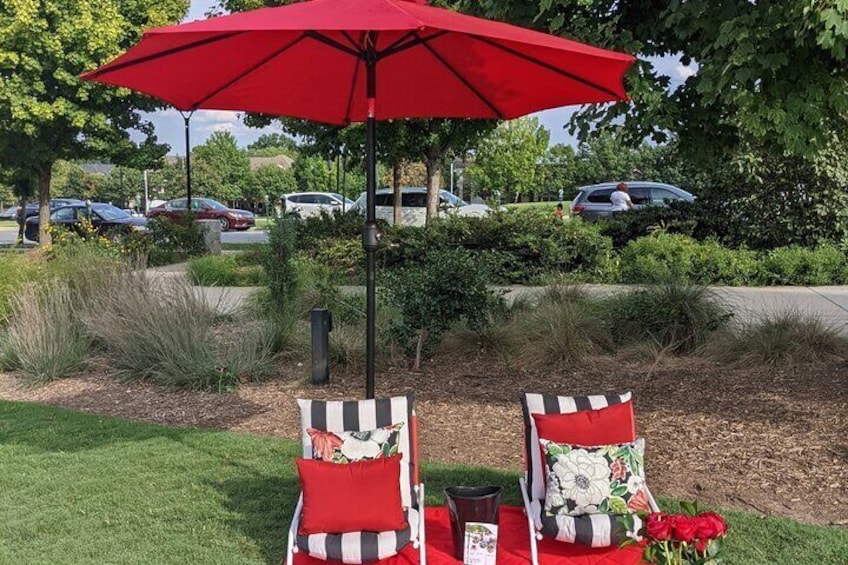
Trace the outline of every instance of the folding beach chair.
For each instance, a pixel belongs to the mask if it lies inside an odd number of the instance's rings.
[[[575,431],[579,436],[572,444],[587,446],[598,445],[597,436],[605,436],[612,439],[603,444],[629,443],[636,439],[632,408],[632,394],[628,393],[604,396],[598,395],[569,397],[526,393],[521,396],[524,421],[526,475],[519,480],[530,534],[530,545],[532,565],[538,565],[537,541],[547,537],[568,543],[577,543],[592,547],[616,547],[626,532],[616,515],[609,513],[595,513],[576,516],[547,516],[544,508],[546,494],[545,469],[539,435],[534,415],[576,414],[585,411],[598,411],[618,405],[628,405],[615,408],[618,431],[610,428],[610,419],[597,412],[581,416],[592,416],[585,421],[592,421],[599,416],[598,428]],[[659,510],[650,492],[644,487],[647,505],[652,512]],[[640,528],[641,522],[634,513],[635,531]]]
[[[366,437],[369,431],[390,427],[397,432],[396,450],[400,456],[400,495],[407,527],[403,530],[374,532],[369,531],[322,533],[303,535],[298,533],[304,501],[301,491],[289,532],[287,551],[287,565],[293,565],[294,553],[303,552],[314,558],[352,564],[368,563],[394,556],[410,543],[419,551],[421,565],[426,565],[424,522],[424,486],[418,482],[417,423],[412,395],[374,400],[344,401],[298,400],[301,415],[303,452],[304,459],[313,459],[313,444],[311,436],[319,432],[331,432],[337,436],[354,435],[358,438]],[[344,508],[345,512],[356,512],[357,508]]]

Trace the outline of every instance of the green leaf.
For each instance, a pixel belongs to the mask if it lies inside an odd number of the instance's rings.
[[[686,514],[692,516],[696,515],[697,511],[696,505],[692,502],[688,501],[680,501],[680,505]]]
[[[629,513],[626,501],[622,498],[618,496],[614,496],[609,498],[609,510],[607,511],[617,514],[624,514]]]

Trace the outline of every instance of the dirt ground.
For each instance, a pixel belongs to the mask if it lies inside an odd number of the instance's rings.
[[[848,491],[845,480],[848,463],[848,364],[839,363],[774,370],[730,369],[691,359],[668,359],[655,364],[600,357],[585,365],[544,373],[509,369],[482,353],[431,359],[418,374],[399,366],[377,372],[378,396],[415,391],[420,424],[420,447],[424,460],[470,464],[515,471],[522,469],[522,428],[518,395],[521,390],[572,395],[634,391],[638,432],[647,440],[646,462],[648,481],[656,495],[703,501],[726,508],[790,517],[805,522],[848,527]],[[13,375],[0,375],[0,399],[32,401],[147,422],[217,428],[296,440],[299,428],[295,398],[357,398],[365,394],[362,371],[334,371],[330,386],[313,387],[306,382],[307,367],[291,362],[280,362],[276,377],[268,382],[244,384],[235,394],[169,392],[151,385],[120,383],[106,366],[93,366],[88,373],[34,389],[24,389]]]

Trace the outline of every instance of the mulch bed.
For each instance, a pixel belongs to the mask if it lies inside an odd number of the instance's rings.
[[[646,458],[648,481],[656,495],[696,500],[726,508],[794,518],[804,522],[848,527],[848,490],[844,479],[848,460],[848,366],[844,362],[791,368],[746,370],[721,367],[699,360],[671,358],[656,364],[602,357],[571,368],[539,372],[508,368],[484,352],[430,359],[419,374],[397,365],[377,373],[378,396],[415,391],[420,423],[420,447],[424,460],[469,464],[514,471],[522,469],[522,428],[518,395],[521,390],[565,394],[592,394],[632,390],[636,396],[637,428],[649,443]],[[13,375],[0,375],[0,398],[38,402],[90,412],[178,426],[199,426],[296,439],[300,430],[295,398],[356,398],[365,394],[362,371],[335,370],[327,387],[311,387],[305,378],[308,367],[290,361],[280,362],[275,379],[264,383],[248,383],[232,394],[170,392],[149,384],[129,384],[118,381],[107,365],[96,365],[85,374],[35,389],[23,388]]]

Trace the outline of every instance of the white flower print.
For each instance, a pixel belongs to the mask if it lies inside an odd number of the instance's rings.
[[[639,492],[644,488],[645,482],[644,477],[640,476],[636,474],[632,474],[628,480],[627,485],[628,493],[635,494]]]
[[[344,432],[342,435],[342,445],[340,449],[342,455],[350,461],[357,461],[377,458],[382,454],[381,444],[373,439],[374,432]]]
[[[586,506],[596,506],[611,496],[609,481],[610,468],[608,463],[604,457],[598,453],[591,453],[581,449],[575,449],[566,454],[558,456],[552,470],[560,482],[560,491],[563,497],[574,501],[577,506],[574,511],[581,513]]]

